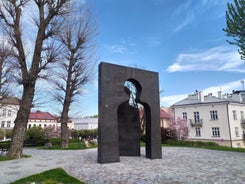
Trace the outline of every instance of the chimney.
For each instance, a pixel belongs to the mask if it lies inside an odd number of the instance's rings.
[[[199,91],[198,94],[198,99],[202,102],[204,102],[204,96],[202,91]]]
[[[218,98],[222,99],[222,91],[218,91]]]

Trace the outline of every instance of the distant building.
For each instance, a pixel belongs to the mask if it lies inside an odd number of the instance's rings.
[[[171,113],[172,109],[167,107],[161,107],[160,110],[160,127],[163,128],[167,128],[169,125],[171,118]],[[139,109],[140,124],[141,128],[141,133],[145,133],[145,125],[146,127],[145,120],[145,116],[144,109],[142,107],[140,108]]]
[[[245,108],[245,104],[242,97],[242,93],[235,91],[231,94],[222,94],[221,90],[218,93],[218,97],[212,95],[211,93],[205,96],[203,94],[201,91],[196,91],[194,94],[188,95],[188,97],[176,103],[172,106],[175,120],[179,117],[186,120],[188,125],[189,131],[189,139],[199,141],[212,141],[217,143],[221,145],[233,147],[245,147]]]
[[[84,117],[80,118],[73,118],[72,120],[74,123],[74,129],[78,130],[87,129],[97,129],[98,127],[98,118]]]
[[[172,117],[171,118],[171,113],[172,109],[170,108],[162,108],[164,107],[160,108],[160,124],[161,128],[165,128],[169,127],[169,124]]]
[[[17,113],[19,109],[20,100],[16,97],[4,97],[0,96],[0,128],[5,129],[12,129],[14,126],[14,120],[16,119]]]
[[[38,126],[44,128],[48,126],[57,127],[61,127],[61,126],[60,122],[59,122],[57,117],[53,115],[48,112],[43,112],[39,110],[38,110],[34,112],[30,112],[30,113],[27,126],[29,128]],[[70,129],[73,129],[74,127],[74,123],[71,121],[69,121],[68,124],[67,124]]]
[[[43,128],[47,126],[57,127],[58,125],[58,118],[52,115],[48,112],[43,112],[39,110],[38,110],[34,112],[30,112],[29,118],[28,121],[27,127],[30,128],[38,126]]]

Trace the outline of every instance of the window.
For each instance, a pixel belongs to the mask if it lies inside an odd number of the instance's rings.
[[[5,126],[5,121],[2,121],[1,123],[1,127],[4,128]]]
[[[10,128],[11,122],[12,121],[7,121],[7,127]]]
[[[186,120],[187,120],[187,113],[185,112],[181,113],[183,114],[183,119]]]
[[[238,137],[239,137],[239,128],[237,127],[235,127],[235,136]]]
[[[3,109],[2,114],[3,117],[7,116],[6,115],[6,109]]]
[[[8,116],[10,117],[12,115],[12,111],[10,110],[8,110]]]
[[[29,124],[29,130],[31,128],[31,124]]]
[[[217,111],[210,111],[210,114],[211,120],[218,120],[218,115]]]
[[[220,132],[219,127],[212,127],[212,136],[215,137],[220,137]]]
[[[198,126],[198,128],[195,128],[196,132],[196,136],[200,137],[201,135],[201,130]]]
[[[242,121],[244,118],[244,112],[242,111],[240,111],[241,119]]]
[[[235,110],[232,111],[233,115],[233,120],[237,120],[237,114]]]
[[[195,123],[199,123],[200,121],[199,112],[194,112],[194,121]]]

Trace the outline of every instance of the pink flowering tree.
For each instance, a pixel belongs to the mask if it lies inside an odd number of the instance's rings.
[[[187,126],[187,121],[178,117],[177,119],[171,118],[170,123],[169,121],[169,126],[166,128],[162,128],[162,137],[163,141],[166,140],[170,139],[177,140],[184,140],[188,138],[189,130]]]
[[[49,125],[51,126],[46,126],[44,129],[44,134],[46,139],[55,138],[56,138],[60,137],[61,133],[61,129],[62,128],[53,126]]]
[[[169,124],[169,130],[171,130],[171,132],[175,132],[176,136],[177,139],[180,140],[184,140],[188,138],[189,131],[187,125],[187,121],[179,117],[178,118],[174,120],[173,117]]]

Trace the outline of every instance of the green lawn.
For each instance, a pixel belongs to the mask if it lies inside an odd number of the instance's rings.
[[[16,158],[12,158],[5,156],[0,156],[0,161],[5,161],[14,159]]]
[[[4,161],[11,160],[16,159],[11,157],[5,156],[0,156],[0,161]],[[26,155],[22,155],[22,158],[28,158],[32,156]]]
[[[59,168],[50,170],[37,174],[24,178],[23,178],[12,183],[13,184],[33,184],[31,183],[40,184],[84,184],[84,182],[82,182],[79,180],[67,174],[63,169]]]
[[[73,143],[72,141],[70,144],[69,142],[69,147],[66,149],[64,150],[73,150],[84,149],[95,148],[98,146],[96,145],[90,145],[90,147],[86,147],[83,141],[82,143],[81,141],[80,146],[78,142]],[[50,150],[58,150],[62,149],[60,144],[56,145],[53,145],[52,149],[51,147]],[[43,147],[38,147],[41,149],[43,149]]]
[[[245,152],[245,148],[234,148],[223,146],[221,146],[213,142],[209,142],[193,141],[175,140],[171,140],[166,143],[162,144],[162,146],[182,147],[197,148],[201,148],[214,150],[225,151],[243,152]]]

